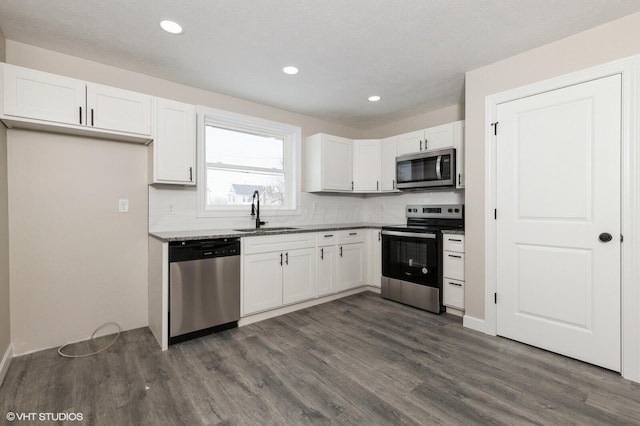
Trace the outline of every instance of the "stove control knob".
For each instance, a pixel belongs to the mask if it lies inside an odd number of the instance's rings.
[[[455,211],[457,214],[460,210],[456,208]]]
[[[453,209],[449,208],[448,211],[449,213],[453,212]]]

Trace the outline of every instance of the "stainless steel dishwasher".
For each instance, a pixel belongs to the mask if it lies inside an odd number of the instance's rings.
[[[169,242],[169,345],[238,326],[237,322],[240,318],[240,239],[227,238],[223,239],[184,241]]]

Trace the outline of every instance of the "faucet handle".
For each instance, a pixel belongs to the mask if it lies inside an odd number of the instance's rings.
[[[260,225],[265,225],[269,222],[264,221],[260,221]]]

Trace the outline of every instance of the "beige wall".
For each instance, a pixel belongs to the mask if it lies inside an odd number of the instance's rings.
[[[11,336],[18,354],[88,338],[93,330],[105,322],[116,321],[125,329],[147,326],[147,223],[148,219],[146,173],[147,152],[145,146],[87,138],[20,130],[8,130],[8,155],[11,303]],[[130,212],[118,213],[118,199],[129,199]]]
[[[377,127],[364,131],[364,138],[384,138],[430,127],[465,119],[464,112],[464,105],[453,105],[448,107],[415,116]]]
[[[4,126],[0,124],[0,361],[4,355],[11,342],[10,329],[10,302],[9,267],[9,240],[8,217],[8,196],[7,173],[7,132]],[[5,40],[0,31],[0,61],[5,61]]]
[[[484,228],[485,215],[493,213],[485,209],[485,128],[490,125],[485,115],[485,97],[490,95],[612,61],[640,53],[640,14],[634,14],[564,39],[467,73],[466,78],[466,171],[466,238],[465,242],[466,258],[465,272],[466,284],[465,301],[467,315],[480,319],[485,318],[484,305],[484,285],[485,263],[484,248],[485,241]]]
[[[303,127],[303,137],[320,132],[339,135],[350,138],[359,138],[363,134],[362,130],[329,122],[308,116],[208,91],[130,71],[21,43],[7,39],[7,63],[94,82],[193,104],[206,106]]]

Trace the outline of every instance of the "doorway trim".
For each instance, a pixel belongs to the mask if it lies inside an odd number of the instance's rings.
[[[640,55],[639,55],[487,96],[485,100],[485,236],[485,308],[484,333],[497,336],[497,308],[494,300],[497,284],[497,222],[494,218],[494,210],[496,206],[496,171],[497,157],[496,140],[491,123],[496,122],[497,108],[499,104],[617,74],[622,76],[621,171],[621,234],[625,237],[621,250],[621,376],[640,383],[640,284],[640,269],[634,260],[640,259],[640,198],[637,194],[640,189],[640,174],[637,169],[640,164],[640,92]],[[480,324],[476,324],[475,329],[481,329]]]

